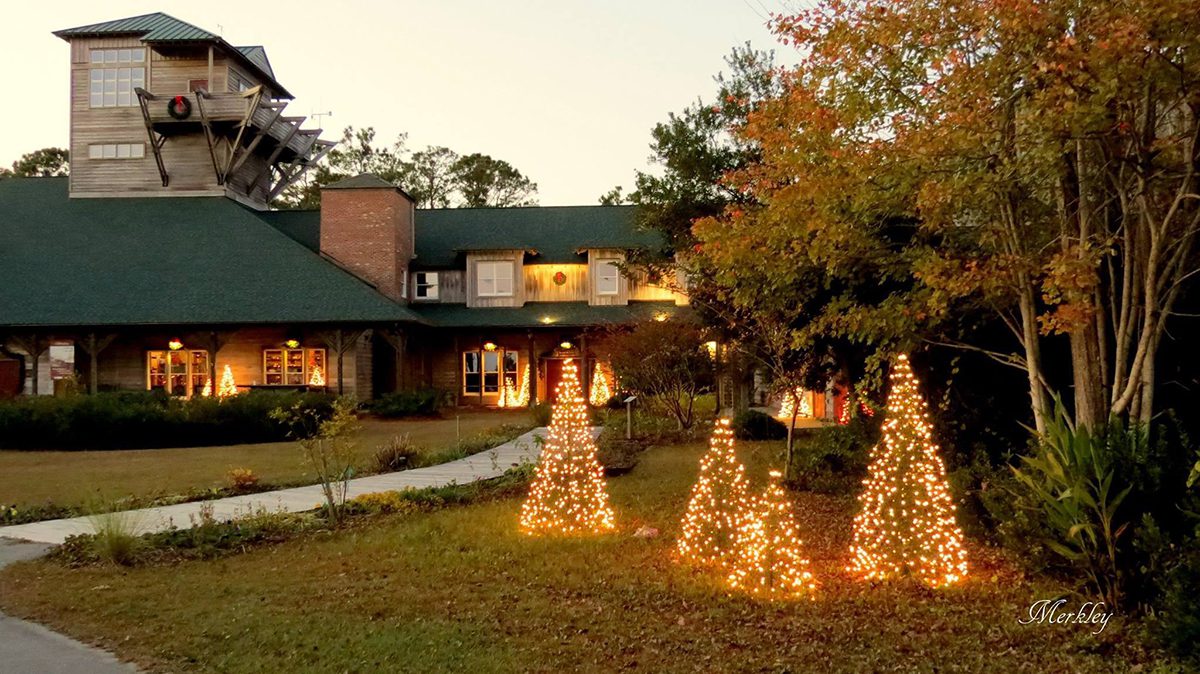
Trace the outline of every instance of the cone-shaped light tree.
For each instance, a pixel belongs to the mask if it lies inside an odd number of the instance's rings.
[[[225,365],[218,387],[217,394],[217,398],[225,398],[236,395],[238,392],[232,371],[230,365]]]
[[[814,590],[816,586],[802,547],[791,506],[780,483],[782,472],[770,471],[771,481],[762,496],[757,500],[751,517],[746,518],[740,528],[736,551],[730,562],[730,572],[726,580],[731,588],[755,595],[773,598],[784,598],[802,596]]]
[[[558,387],[547,436],[544,443],[535,479],[520,512],[520,528],[526,534],[558,534],[569,535],[607,532],[614,528],[614,514],[609,504],[603,470],[596,457],[596,447],[589,423],[589,411],[582,394],[577,365],[571,359],[564,363],[561,382]]]
[[[709,449],[701,459],[699,476],[692,488],[690,500],[682,522],[677,548],[680,559],[685,562],[702,565],[723,565],[732,553],[736,544],[739,528],[751,512],[752,503],[747,494],[747,484],[743,466],[737,459],[734,446],[734,435],[728,418],[722,418],[717,421],[710,439]]]
[[[933,588],[953,584],[966,577],[968,566],[961,533],[955,518],[955,507],[947,486],[944,464],[932,439],[928,410],[906,356],[901,354],[892,365],[890,376],[891,388],[888,398],[880,443],[872,449],[865,488],[859,499],[861,509],[854,521],[850,571],[866,579],[883,579],[910,574]]]
[[[606,404],[613,395],[612,388],[610,385],[610,375],[607,368],[601,362],[597,362],[593,370],[593,375],[589,389],[589,403],[594,406],[601,406]]]

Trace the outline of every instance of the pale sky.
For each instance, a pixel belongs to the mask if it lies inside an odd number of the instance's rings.
[[[724,67],[723,58],[734,46],[749,41],[758,48],[774,48],[783,63],[791,60],[764,26],[768,11],[785,11],[787,0],[453,0],[249,2],[245,0],[208,0],[204,2],[54,1],[5,7],[0,37],[6,57],[6,94],[0,112],[0,165],[6,166],[23,153],[47,146],[66,146],[68,130],[68,46],[50,31],[158,11],[220,34],[233,45],[264,44],[278,80],[296,96],[287,114],[334,113],[322,121],[326,138],[337,139],[343,126],[374,126],[384,141],[408,131],[410,149],[442,144],[460,153],[481,152],[508,161],[537,183],[541,205],[593,204],[615,184],[630,189],[635,168],[647,168],[651,126],[700,97],[713,97],[712,77]]]

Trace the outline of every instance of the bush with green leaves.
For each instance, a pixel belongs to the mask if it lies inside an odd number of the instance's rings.
[[[744,440],[781,440],[786,438],[788,433],[788,427],[783,423],[769,415],[757,410],[746,410],[737,414],[732,421],[733,430],[736,438]]]
[[[176,399],[157,392],[123,391],[65,397],[33,396],[0,401],[0,449],[47,449],[66,450],[203,446],[278,441],[286,438],[288,428],[271,417],[270,412],[279,407],[308,409],[320,417],[328,417],[334,399],[327,394],[290,391],[253,391],[222,399],[210,398]]]
[[[432,416],[437,414],[439,410],[446,403],[447,397],[445,393],[434,389],[421,389],[413,391],[404,391],[384,395],[369,403],[367,407],[369,411],[378,416],[386,418],[400,418],[412,416]]]
[[[288,428],[289,436],[298,441],[305,461],[315,474],[325,500],[325,514],[333,525],[340,523],[350,481],[354,474],[354,467],[358,464],[357,443],[354,437],[359,429],[354,400],[347,398],[339,398],[334,401],[331,414],[323,415],[317,411],[298,404],[290,408],[280,408],[273,411],[271,417]]]
[[[838,425],[802,431],[796,442],[788,482],[792,487],[803,490],[835,494],[856,494],[866,474],[871,449],[879,440],[878,425],[857,416],[848,425]]]

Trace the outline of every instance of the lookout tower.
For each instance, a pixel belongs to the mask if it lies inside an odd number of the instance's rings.
[[[227,196],[261,210],[336,144],[319,138],[321,129],[301,129],[305,117],[284,115],[291,94],[277,81],[263,46],[234,46],[214,34],[160,12],[56,31],[71,47],[70,197]]]

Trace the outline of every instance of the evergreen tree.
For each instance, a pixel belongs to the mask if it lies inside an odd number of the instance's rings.
[[[709,449],[701,459],[699,476],[691,491],[691,497],[682,524],[677,550],[682,560],[702,565],[723,565],[731,554],[736,543],[739,529],[750,512],[752,506],[747,496],[747,484],[743,466],[737,459],[734,447],[734,437],[728,418],[717,420],[710,442]]]

